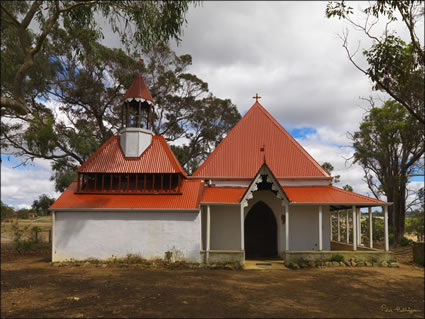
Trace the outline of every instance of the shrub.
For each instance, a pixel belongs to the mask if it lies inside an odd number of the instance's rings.
[[[330,261],[340,262],[344,261],[344,256],[340,254],[334,254],[336,255],[332,255],[332,258],[331,256]]]
[[[378,262],[377,258],[373,257],[372,256],[370,260],[372,264],[373,263],[377,263]]]
[[[400,246],[404,246],[403,247],[411,245],[411,244],[413,241],[403,236],[400,241]]]
[[[34,247],[37,242],[37,241],[35,237],[35,232],[33,231],[34,227],[30,230],[28,225],[22,228],[20,227],[18,223],[13,223],[12,226],[12,230],[14,235],[13,240],[14,241],[16,250],[20,253],[26,252],[32,250],[34,250]],[[39,228],[37,226],[36,232]]]

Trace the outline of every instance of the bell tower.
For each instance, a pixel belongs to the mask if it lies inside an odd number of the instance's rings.
[[[131,85],[122,99],[123,100],[122,111],[122,128],[120,132],[120,145],[125,157],[138,157],[151,145],[153,132],[151,130],[153,125],[154,105],[154,101],[139,71],[137,72]]]

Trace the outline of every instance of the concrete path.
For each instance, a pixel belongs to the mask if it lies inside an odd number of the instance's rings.
[[[272,259],[274,260],[246,260],[244,265],[244,269],[247,270],[290,270],[284,266],[284,261],[282,260]]]

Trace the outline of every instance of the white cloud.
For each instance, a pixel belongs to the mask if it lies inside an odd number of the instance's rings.
[[[49,180],[50,174],[50,170],[40,169],[29,167],[23,170],[21,169],[14,169],[1,164],[1,197],[2,201],[15,208],[19,208],[31,206],[32,202],[37,199],[43,193],[56,198],[60,195],[54,189],[54,183]]]

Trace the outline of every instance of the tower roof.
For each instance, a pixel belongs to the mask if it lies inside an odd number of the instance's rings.
[[[80,173],[180,173],[186,176],[184,171],[177,159],[165,140],[162,136],[153,136],[151,145],[137,158],[126,158],[121,149],[118,136],[113,136],[100,147],[77,171]]]
[[[315,177],[330,178],[329,174],[307,153],[304,149],[265,109],[257,100],[245,115],[221,142],[205,161],[195,172],[193,176],[206,178],[213,177],[246,178],[253,178],[265,161],[277,178],[290,177]]]
[[[155,103],[142,77],[140,72],[137,72],[134,77],[134,79],[130,87],[127,91],[122,99],[122,100],[130,102],[134,100],[139,101],[145,101],[151,104]]]

